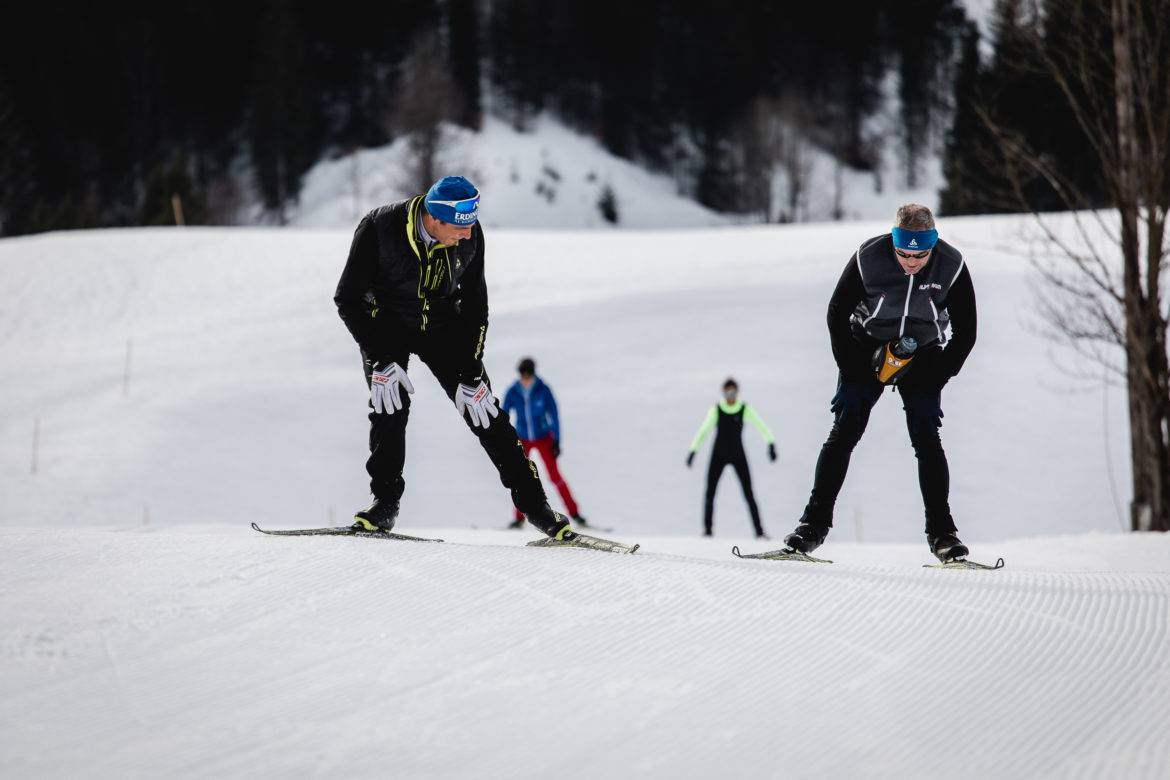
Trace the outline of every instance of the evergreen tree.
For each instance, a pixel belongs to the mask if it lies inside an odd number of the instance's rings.
[[[308,55],[309,41],[302,23],[299,3],[269,0],[260,25],[251,107],[251,153],[265,205],[283,222],[285,205],[299,194],[300,178],[316,158],[319,115],[316,107],[313,74]]]

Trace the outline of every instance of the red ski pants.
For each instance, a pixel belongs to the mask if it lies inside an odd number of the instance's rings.
[[[552,448],[554,440],[551,432],[537,440],[530,440],[520,439],[524,447],[525,452],[530,458],[533,448],[539,452],[549,478],[557,490],[570,516],[576,516],[579,512],[578,507],[565,480],[559,470],[557,459],[553,455]],[[523,515],[517,510],[515,514],[516,519],[522,519]]]

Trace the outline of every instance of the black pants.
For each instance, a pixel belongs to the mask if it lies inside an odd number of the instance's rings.
[[[727,465],[733,466],[738,477],[749,509],[754,529],[757,536],[764,534],[757,504],[753,493],[750,472],[744,455],[730,457],[713,452],[708,469],[704,511],[704,533],[711,534],[713,527],[713,512],[716,490],[723,471]]]
[[[863,405],[860,418],[837,415],[828,437],[821,450],[816,467],[812,492],[803,520],[828,527],[832,525],[833,508],[844,481],[852,453],[867,427],[872,405]],[[906,411],[906,426],[918,463],[918,479],[925,512],[925,529],[927,534],[954,533],[956,529],[949,507],[949,467],[936,426],[920,423],[915,427],[912,414]],[[881,398],[881,390],[875,385],[875,402]],[[898,391],[905,401],[906,391],[899,386]]]
[[[535,466],[527,456],[508,415],[501,410],[486,428],[471,425],[466,416],[465,421],[496,468],[504,486],[510,490],[515,507],[526,514],[538,509],[548,501]],[[405,437],[410,408],[410,395],[403,389],[401,393],[403,408],[391,414],[373,412],[371,404],[369,444],[370,454],[366,467],[371,479],[371,493],[381,500],[398,501],[404,491]],[[452,402],[459,383],[458,367],[450,357],[455,353],[450,339],[453,335],[439,331],[418,337],[410,348],[431,371]],[[362,354],[367,384],[371,382],[373,367],[368,355]],[[410,352],[398,355],[396,362],[406,370]],[[491,387],[486,373],[482,379]],[[457,414],[453,402],[450,413]]]

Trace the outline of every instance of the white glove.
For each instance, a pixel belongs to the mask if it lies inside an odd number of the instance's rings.
[[[414,388],[404,369],[396,363],[391,363],[382,370],[374,370],[371,379],[371,398],[375,412],[391,414],[403,408],[403,403],[399,385],[405,388],[408,393],[414,394]]]
[[[472,425],[487,428],[490,423],[489,416],[495,418],[499,413],[496,401],[490,390],[484,382],[480,381],[475,387],[465,384],[460,384],[455,395],[455,405],[461,416],[470,411],[470,420]]]

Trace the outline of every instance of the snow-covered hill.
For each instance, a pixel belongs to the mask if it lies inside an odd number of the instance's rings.
[[[504,525],[511,509],[492,469],[424,368],[416,366],[402,530],[446,537],[446,545],[262,537],[247,527],[339,524],[367,500],[365,393],[356,351],[330,301],[351,230],[184,229],[83,232],[0,241],[0,550],[0,777],[712,777],[1168,777],[1161,718],[1170,688],[1170,539],[1120,533],[1128,476],[1124,402],[1118,389],[1074,382],[1055,366],[1070,355],[1035,332],[1037,282],[1025,263],[998,248],[1020,225],[1007,217],[943,220],[939,231],[967,253],[980,301],[980,339],[967,366],[943,394],[954,513],[975,558],[1008,560],[1001,572],[929,571],[912,455],[895,398],[884,397],[856,454],[822,566],[735,560],[729,547],[759,550],[733,479],[720,486],[713,540],[698,539],[703,469],[683,464],[691,437],[729,374],[777,435],[780,461],[770,464],[754,431],[744,433],[766,528],[779,538],[798,518],[829,419],[834,377],[823,310],[848,253],[889,221],[701,230],[548,232],[488,229],[488,278],[493,302],[486,363],[501,392],[521,355],[531,354],[561,403],[564,447],[561,465],[587,516],[644,547],[634,556],[523,547],[534,534],[470,529]]]
[[[612,155],[593,139],[573,132],[548,115],[541,115],[523,133],[489,114],[479,133],[447,125],[444,130],[444,151],[438,156],[442,175],[468,175],[482,190],[481,220],[489,228],[580,229],[617,228],[691,228],[727,225],[737,221],[761,221],[758,214],[735,217],[714,212],[679,194],[670,177],[653,173]],[[406,138],[384,147],[359,151],[319,163],[306,175],[298,201],[286,216],[288,224],[301,227],[353,228],[362,215],[376,206],[415,194],[404,173],[410,149]],[[878,174],[837,169],[829,156],[810,147],[806,152],[807,178],[799,216],[802,221],[828,221],[834,212],[836,180],[842,185],[841,207],[846,219],[888,219],[900,202],[934,203],[940,178],[937,159],[925,164],[917,188],[898,187],[905,177],[898,172],[892,154]],[[613,194],[617,222],[607,221],[599,205],[607,191]],[[774,204],[785,198],[783,173],[778,170],[774,176]],[[254,212],[248,221],[261,218]]]

